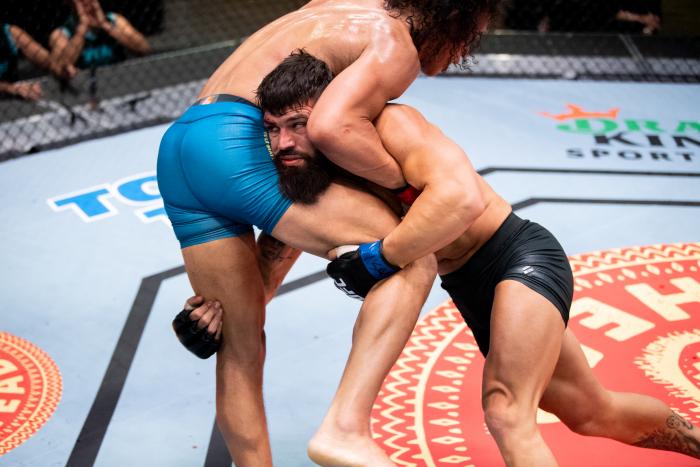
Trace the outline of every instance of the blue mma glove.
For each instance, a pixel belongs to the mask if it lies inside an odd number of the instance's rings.
[[[194,320],[190,319],[190,315],[194,310],[183,309],[180,313],[177,314],[172,323],[175,332],[180,342],[191,352],[201,359],[206,359],[218,351],[220,344],[220,340],[216,339],[215,334],[210,333],[206,327],[201,330],[198,326],[198,320]]]
[[[326,272],[334,281],[334,285],[348,296],[362,300],[376,283],[383,279],[392,275],[400,269],[387,261],[381,253],[382,241],[361,244],[357,250],[345,253],[329,263]]]

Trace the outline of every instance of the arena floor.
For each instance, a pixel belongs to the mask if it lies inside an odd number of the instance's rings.
[[[3,301],[0,328],[0,466],[216,466],[230,463],[214,428],[214,360],[199,361],[180,347],[169,324],[190,292],[178,247],[163,212],[154,177],[158,142],[166,126],[158,126],[1,162],[0,181],[5,219],[1,242]],[[541,223],[555,234],[575,264],[578,304],[569,323],[586,347],[592,367],[612,390],[654,393],[700,426],[700,242],[700,182],[700,85],[460,78],[420,78],[401,100],[418,108],[465,149],[478,171],[522,216]],[[502,466],[483,424],[478,391],[482,359],[436,283],[412,341],[393,372],[376,404],[373,431],[398,465]],[[283,291],[269,306],[266,330],[268,343],[264,393],[276,466],[310,466],[305,447],[330,403],[347,355],[358,303],[340,294],[322,272],[326,261],[304,255],[290,273]],[[586,439],[567,433],[557,421],[542,413],[543,430],[563,466],[692,466],[699,462],[679,455],[630,448],[600,439]],[[412,382],[399,392],[403,373]]]

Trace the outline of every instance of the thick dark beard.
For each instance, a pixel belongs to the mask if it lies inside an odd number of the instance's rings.
[[[279,175],[279,183],[282,193],[294,202],[307,205],[313,204],[317,201],[319,196],[329,187],[332,180],[332,166],[322,154],[318,154],[314,157],[305,157],[306,163],[303,167],[289,166],[284,165],[278,157],[273,158]]]

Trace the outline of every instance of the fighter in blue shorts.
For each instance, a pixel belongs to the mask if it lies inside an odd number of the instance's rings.
[[[218,239],[252,232],[252,225],[259,226],[265,233],[271,233],[292,202],[280,192],[277,172],[273,164],[267,133],[263,125],[262,111],[252,103],[242,98],[228,95],[219,95],[201,99],[184,113],[168,130],[162,140],[158,160],[158,184],[165,203],[166,211],[182,248]]]
[[[700,432],[660,400],[641,394],[611,391],[602,386],[591,369],[574,334],[566,328],[573,291],[573,276],[565,253],[556,238],[541,225],[516,217],[507,201],[500,196],[471,168],[472,197],[482,200],[479,214],[455,241],[436,252],[442,283],[471,329],[486,359],[483,372],[482,395],[485,422],[508,466],[556,466],[557,461],[541,435],[536,420],[538,406],[555,415],[573,431],[588,436],[605,437],[635,446],[675,451],[700,459]],[[410,216],[435,181],[447,183],[454,170],[469,163],[466,154],[412,108],[404,105],[388,105],[374,122],[385,146],[402,166],[406,177],[418,188],[426,188],[406,214]],[[333,187],[307,183],[309,178],[320,179],[318,172],[329,168],[322,154],[315,150],[304,133],[289,136],[290,127],[300,123],[298,107],[310,114],[313,103],[287,102],[287,111],[269,112],[268,102],[285,102],[277,86],[266,86],[265,78],[259,93],[270,135],[271,147],[276,155],[304,153],[304,162],[279,166],[281,185],[285,194],[295,201],[319,196]],[[362,245],[342,254],[328,265],[328,273],[356,296],[364,295],[374,281],[364,261],[365,251]],[[290,76],[304,75],[308,82],[324,85],[323,74],[316,80],[311,79],[314,58],[295,56],[286,61],[269,75],[279,75],[275,82],[288,81]],[[355,226],[374,221],[374,216],[364,216]],[[334,463],[331,465],[371,465],[375,464]],[[473,414],[473,423],[481,423],[478,414]]]
[[[324,464],[394,465],[373,441],[368,427],[371,407],[381,382],[400,352],[433,280],[435,260],[426,256],[458,236],[473,213],[461,203],[429,201],[461,191],[460,183],[428,189],[399,227],[396,218],[388,218],[364,232],[353,228],[353,217],[370,214],[347,208],[348,187],[335,186],[313,206],[291,204],[276,191],[276,176],[265,142],[259,109],[239,101],[194,105],[165,135],[159,156],[158,179],[166,208],[181,243],[185,267],[195,293],[207,299],[216,298],[222,304],[222,344],[217,356],[217,422],[236,466],[271,466],[271,455],[262,397],[265,304],[299,252],[287,247],[257,244],[249,226],[255,225],[297,249],[325,256],[331,247],[385,240],[370,252],[378,265],[382,259],[404,269],[372,289],[361,309],[349,359],[336,397],[342,410],[330,412],[317,451]],[[400,97],[421,71],[432,76],[466,57],[495,11],[499,0],[315,0],[271,23],[244,40],[211,76],[198,96],[206,101],[228,95],[255,102],[255,91],[265,76],[293,51],[303,49],[329,64],[335,78],[320,97],[314,95],[314,113],[308,121],[309,137],[318,148],[344,169],[392,190],[406,185],[398,164],[384,148],[372,123],[388,101]],[[294,82],[288,82],[289,93],[296,94]],[[308,129],[304,127],[291,126],[292,133]],[[434,206],[450,206],[449,214]]]

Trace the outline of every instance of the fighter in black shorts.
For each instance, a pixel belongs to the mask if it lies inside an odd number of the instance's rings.
[[[555,415],[572,430],[583,435],[606,437],[637,446],[675,451],[700,458],[700,436],[695,428],[659,400],[639,394],[613,392],[602,387],[593,374],[575,336],[566,326],[572,297],[573,279],[564,251],[554,237],[540,225],[515,217],[510,206],[472,169],[465,182],[470,184],[469,196],[479,198],[480,214],[456,239],[448,239],[436,253],[443,284],[471,327],[486,358],[483,377],[482,398],[486,423],[507,465],[550,466],[557,465],[553,454],[542,438],[536,422],[536,412],[539,407]],[[424,193],[440,188],[425,184],[425,174],[444,164],[450,169],[469,160],[462,150],[412,108],[404,105],[388,105],[374,122],[382,143],[402,168],[406,181]],[[299,193],[309,196],[322,164],[323,155],[311,147],[303,125],[314,102],[286,102],[282,109],[271,112],[264,103],[284,100],[285,96],[275,96],[276,88],[273,84],[258,89],[273,152],[276,158],[295,156],[297,162],[287,165],[277,160],[283,192],[294,200]],[[361,295],[372,287],[378,269],[395,268],[382,257],[381,243],[376,242],[343,253],[328,265],[329,274],[346,290]],[[288,60],[269,75],[286,82],[305,73],[306,82],[321,86],[328,84],[309,76],[308,56],[300,55]],[[450,222],[459,199],[437,207],[446,222]],[[413,207],[406,212],[405,219],[415,215],[423,196],[418,196]],[[319,193],[333,188],[317,184]],[[365,216],[356,228],[373,219]],[[446,185],[453,183],[448,175],[442,179]],[[368,255],[369,248],[379,249]]]
[[[521,218],[512,212],[493,235],[465,264],[455,271],[441,275],[441,285],[448,293],[472,331],[482,353],[486,356],[489,351],[489,340],[491,329],[491,311],[493,306],[496,287],[501,281],[510,280],[520,282],[544,297],[555,306],[566,325],[568,321],[573,292],[573,277],[567,257],[558,241],[550,232],[538,224]]]

